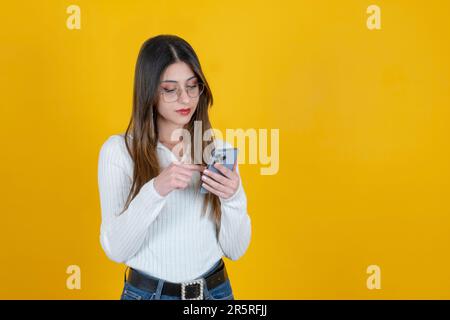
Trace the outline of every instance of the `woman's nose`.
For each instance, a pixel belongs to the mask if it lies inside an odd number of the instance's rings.
[[[179,99],[180,98],[182,102],[186,103],[190,102],[190,98],[191,99],[187,93],[188,92],[184,89],[182,89],[180,95]]]

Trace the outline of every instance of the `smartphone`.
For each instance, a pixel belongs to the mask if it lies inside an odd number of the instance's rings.
[[[232,171],[237,159],[238,148],[217,148],[212,151],[211,161],[208,165],[207,169],[212,172],[218,173],[224,175],[213,165],[216,163],[220,163]],[[200,193],[205,194],[210,192],[201,186]]]

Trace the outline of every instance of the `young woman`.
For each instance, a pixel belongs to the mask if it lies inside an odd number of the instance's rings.
[[[222,174],[207,171],[205,159],[196,164],[191,157],[194,153],[194,143],[178,132],[186,131],[194,138],[194,121],[201,124],[201,155],[211,143],[215,148],[231,147],[227,143],[212,136],[210,141],[203,141],[203,134],[211,128],[207,110],[213,104],[213,98],[196,53],[186,41],[174,35],[159,35],[145,41],[140,50],[135,70],[133,105],[131,120],[125,133],[110,136],[102,146],[99,154],[98,175],[102,220],[100,231],[100,242],[107,256],[112,260],[126,265],[124,286],[121,299],[235,299],[222,257],[237,260],[247,251],[251,236],[251,221],[247,211],[247,202],[237,164],[231,170],[220,164],[215,165]],[[199,193],[202,185],[209,193]]]

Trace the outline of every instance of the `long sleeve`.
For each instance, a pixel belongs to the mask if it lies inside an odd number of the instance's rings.
[[[229,198],[225,199],[220,197],[222,214],[221,219],[221,223],[219,235],[219,243],[225,256],[232,260],[238,260],[246,251],[249,245],[251,237],[251,220],[247,212],[247,201],[241,178],[240,183],[238,188],[234,194]],[[239,174],[238,164],[235,171]]]
[[[98,182],[100,197],[101,213],[102,219],[100,231],[100,243],[107,256],[112,260],[121,263],[126,261],[136,254],[144,242],[149,226],[156,218],[161,211],[166,201],[166,197],[161,196],[154,188],[154,178],[144,184],[137,195],[130,204],[127,210],[118,215],[123,209],[131,186],[132,180],[127,165],[123,149],[119,136],[112,136],[105,142],[100,151],[98,165]]]

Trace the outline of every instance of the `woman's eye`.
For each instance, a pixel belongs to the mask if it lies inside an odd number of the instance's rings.
[[[163,90],[168,93],[174,92],[176,90],[174,89],[168,89],[164,88]]]
[[[190,89],[193,89],[197,87],[197,85],[192,85],[194,86],[186,86]]]

